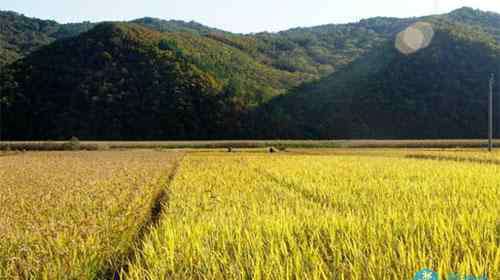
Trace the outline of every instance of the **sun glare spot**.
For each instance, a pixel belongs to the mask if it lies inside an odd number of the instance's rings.
[[[422,22],[417,22],[398,34],[396,40],[396,47],[401,53],[406,54],[412,54],[417,52],[429,46],[431,42],[434,35],[434,31],[432,26],[430,23]]]

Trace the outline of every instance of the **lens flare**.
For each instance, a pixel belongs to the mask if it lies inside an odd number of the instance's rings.
[[[402,53],[407,55],[415,53],[422,49],[428,47],[432,41],[434,34],[433,26],[429,23],[423,22],[418,22],[413,24],[397,35],[395,46]]]

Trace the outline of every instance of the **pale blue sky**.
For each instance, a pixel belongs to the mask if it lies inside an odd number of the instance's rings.
[[[267,31],[278,31],[300,26],[304,27],[332,23],[342,23],[358,21],[364,18],[380,16],[409,17],[448,12],[459,7],[467,6],[500,13],[500,0],[347,0],[196,0],[69,0],[0,0],[0,10],[12,10],[33,17],[56,20],[64,23],[69,22],[115,20],[128,20],[147,16],[167,19],[194,20],[203,24],[229,31],[244,33]]]

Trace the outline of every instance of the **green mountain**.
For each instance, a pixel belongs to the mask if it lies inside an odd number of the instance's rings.
[[[486,12],[479,10],[465,7],[451,12],[450,14],[444,15],[442,17],[452,22],[465,24],[473,27],[478,28],[487,33],[493,36],[499,43],[500,39],[500,15],[496,13],[490,12]]]
[[[0,100],[2,104],[3,139],[66,139],[74,135],[84,139],[198,139],[247,138],[454,138],[483,136],[489,73],[498,73],[500,28],[500,15],[464,7],[448,14],[406,19],[390,18],[372,18],[356,23],[293,29],[276,33],[236,34],[190,22],[144,18],[122,23],[85,23],[65,24],[29,18],[12,12],[0,12],[0,67]],[[400,32],[418,22],[425,22],[431,26],[433,35],[429,45],[414,53],[403,54],[395,48]],[[403,45],[403,51],[412,49],[412,38]]]
[[[131,23],[135,23],[152,29],[161,32],[186,32],[199,35],[204,35],[216,32],[225,32],[218,29],[205,26],[199,23],[193,21],[189,22],[180,21],[176,20],[164,20],[148,17],[139,19],[133,20],[132,19]]]
[[[352,24],[327,25],[308,28],[298,28],[276,33],[261,33],[241,36],[225,35],[224,40],[251,54],[257,59],[274,67],[282,70],[305,75],[311,75],[316,78],[320,78],[337,71],[373,49],[380,42],[394,35],[395,31],[403,29],[415,20],[411,19],[379,18],[375,18]]]
[[[7,11],[0,11],[0,65],[4,65],[14,61],[27,55],[41,47],[65,38],[74,37],[95,27],[98,23],[85,22],[81,23],[60,24],[54,21],[30,18],[15,12]],[[162,32],[187,32],[200,35],[215,32],[222,32],[214,28],[207,27],[195,22],[187,22],[171,20],[169,21],[152,18],[143,18],[131,21],[131,22]]]
[[[27,55],[41,47],[49,44],[57,40],[78,35],[83,32],[90,30],[95,24],[87,22],[75,24],[59,24],[55,21],[43,20],[28,17],[12,12],[8,12],[0,11],[0,66],[10,63]]]
[[[285,89],[301,83],[301,77],[262,65],[243,52],[214,40],[189,33],[161,33],[133,23],[104,23],[79,36],[59,41],[42,48],[6,67],[0,77],[4,108],[4,132],[9,138],[24,139],[59,139],[74,135],[89,139],[155,139],[214,138],[239,129],[238,116],[251,108],[261,105],[277,95],[285,93]]]
[[[434,30],[434,36],[429,46],[413,54],[403,54],[394,47],[394,40],[389,40],[380,44],[376,50],[357,60],[342,71],[331,75],[316,82],[306,84],[286,95],[275,99],[255,112],[254,130],[258,128],[258,123],[267,123],[266,131],[259,132],[265,137],[306,138],[470,138],[484,137],[487,130],[487,107],[490,73],[500,74],[500,49],[494,37],[487,33],[467,25],[458,24],[440,19],[430,19]]]

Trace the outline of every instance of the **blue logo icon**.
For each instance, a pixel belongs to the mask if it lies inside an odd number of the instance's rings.
[[[435,272],[429,269],[424,269],[417,272],[414,277],[413,280],[438,280],[438,274]]]

